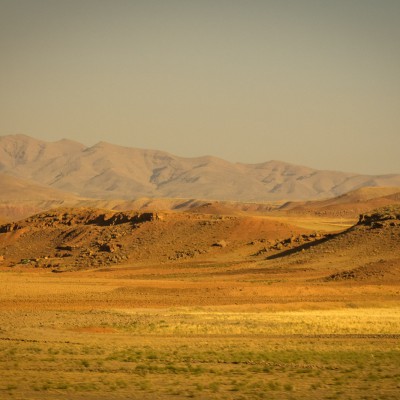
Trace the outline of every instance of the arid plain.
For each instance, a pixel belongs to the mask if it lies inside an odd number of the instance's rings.
[[[321,215],[308,209],[301,213],[244,211],[216,201],[184,212],[124,212],[90,208],[54,209],[19,222],[2,225],[0,237],[2,256],[0,301],[1,397],[21,399],[58,398],[129,399],[199,398],[203,399],[300,398],[397,399],[400,386],[400,306],[400,209],[393,205],[364,217],[359,223],[354,213],[344,216],[332,206],[330,215]]]
[[[51,158],[38,159],[47,151],[45,145],[23,138],[23,145],[7,139],[4,154],[8,154],[10,169],[1,174],[0,237],[0,399],[166,399],[183,398],[218,399],[399,399],[400,384],[400,187],[362,187],[325,200],[323,194],[336,178],[334,174],[313,188],[325,188],[318,201],[255,202],[147,197],[134,200],[110,198],[101,200],[67,192],[63,188],[38,186],[38,181],[14,176],[12,166],[18,164],[21,172],[31,160],[41,172]],[[294,193],[306,193],[303,176],[299,173],[284,188],[299,185]],[[343,182],[360,181],[359,177],[340,176]],[[68,171],[64,170],[63,185],[68,181]],[[82,157],[93,157],[93,151],[86,151]],[[285,168],[282,177],[291,179]],[[58,152],[50,161],[56,163]]]

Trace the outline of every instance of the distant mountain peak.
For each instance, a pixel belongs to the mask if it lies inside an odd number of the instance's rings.
[[[132,199],[142,197],[167,197],[196,198],[216,200],[261,201],[319,199],[333,197],[366,186],[400,186],[400,174],[372,176],[334,171],[324,171],[274,160],[256,164],[232,163],[217,157],[209,156],[191,158],[177,156],[163,151],[132,148],[101,141],[90,147],[68,139],[62,139],[55,142],[46,142],[21,134],[0,137],[0,171],[6,174],[87,197]]]

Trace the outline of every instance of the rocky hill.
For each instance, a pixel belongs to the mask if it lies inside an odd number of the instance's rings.
[[[352,227],[340,233],[314,236],[311,239],[307,237],[293,237],[284,239],[272,246],[267,247],[258,254],[267,262],[284,269],[289,269],[294,267],[299,270],[306,268],[314,272],[310,274],[325,281],[340,282],[364,280],[369,280],[380,283],[385,282],[400,281],[400,205],[381,208],[369,213],[360,215],[358,223]],[[275,251],[278,246],[279,252]],[[270,264],[265,264],[266,268]]]
[[[133,199],[141,197],[162,197],[252,201],[315,199],[333,197],[364,186],[400,186],[400,175],[371,176],[331,171],[323,171],[276,161],[270,161],[259,164],[249,164],[231,163],[215,157],[208,156],[193,158],[185,158],[159,151],[123,147],[101,142],[91,147],[87,147],[79,143],[67,140],[50,143],[38,140],[22,135],[0,136],[0,172],[12,176],[84,197],[112,199]]]
[[[201,206],[194,212],[155,212],[113,211],[90,208],[79,209],[67,208],[40,213],[19,222],[0,225],[0,262],[1,266],[47,268],[55,272],[92,268],[108,268],[114,265],[127,265],[140,268],[169,263],[183,266],[187,265],[194,266],[237,264],[250,273],[263,274],[267,277],[271,274],[278,274],[283,280],[289,272],[294,280],[297,273],[311,281],[341,282],[367,280],[384,283],[400,279],[400,206],[390,206],[362,215],[354,226],[339,233],[314,232],[285,223],[278,219],[245,215],[219,214],[224,209],[216,208],[217,214],[201,214]],[[203,210],[212,211],[207,204]]]
[[[268,241],[275,242],[276,238],[283,238],[293,234],[301,234],[305,230],[271,219],[243,216],[202,214],[198,213],[165,213],[127,211],[121,212],[88,208],[61,208],[37,214],[19,222],[0,225],[0,260],[5,266],[24,265],[51,268],[57,271],[110,266],[116,264],[164,263],[169,262],[212,260],[219,257],[238,260],[243,259],[243,254],[251,252],[250,242],[264,243]]]

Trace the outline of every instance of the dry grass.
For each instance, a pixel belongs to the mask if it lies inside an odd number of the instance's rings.
[[[287,223],[292,224],[305,229],[318,231],[335,232],[343,230],[348,228],[354,225],[357,221],[357,215],[354,217],[322,217],[310,215],[296,215],[295,217],[286,215],[282,213],[282,215],[274,215],[274,219],[282,221],[283,223]]]
[[[275,312],[239,312],[192,310],[144,312],[121,310],[121,314],[128,314],[133,322],[127,325],[109,324],[102,325],[140,334],[171,335],[197,335],[201,334],[210,335],[262,335],[279,336],[302,335],[312,336],[325,335],[400,335],[400,308],[348,308],[350,309],[318,310]]]
[[[309,398],[388,399],[396,399],[400,385],[399,355],[400,308],[327,310],[294,312],[227,312],[182,308],[178,310],[156,310],[69,312],[51,311],[22,316],[14,311],[15,320],[3,324],[0,343],[0,373],[3,378],[0,388],[1,398],[134,398],[201,398],[208,399]]]
[[[398,230],[374,240],[375,232],[368,236],[368,243],[384,243],[379,253],[353,257],[354,234],[346,257],[346,246],[325,246],[319,254],[309,251],[285,259],[238,262],[231,253],[217,261],[129,265],[57,274],[37,268],[21,267],[0,269],[0,399],[183,399],[187,398],[240,400],[251,399],[398,399],[400,388],[400,323],[398,258],[392,258]],[[365,265],[374,259],[382,273],[369,275],[358,280],[328,281],[324,278],[334,272]],[[255,245],[246,245],[251,252]],[[387,257],[383,264],[378,260]]]

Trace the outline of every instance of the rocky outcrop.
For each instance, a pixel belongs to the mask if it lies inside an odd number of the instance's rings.
[[[0,233],[10,232],[20,229],[25,226],[46,227],[68,226],[81,225],[112,226],[129,223],[133,225],[156,220],[160,218],[157,213],[151,212],[145,212],[141,213],[132,211],[122,212],[105,211],[87,208],[88,209],[58,209],[36,214],[29,218],[19,223],[10,223],[0,226]]]
[[[362,225],[369,226],[373,228],[381,228],[388,225],[393,226],[400,225],[400,206],[391,206],[375,210],[374,212],[365,214],[361,214],[359,218],[358,225]]]

